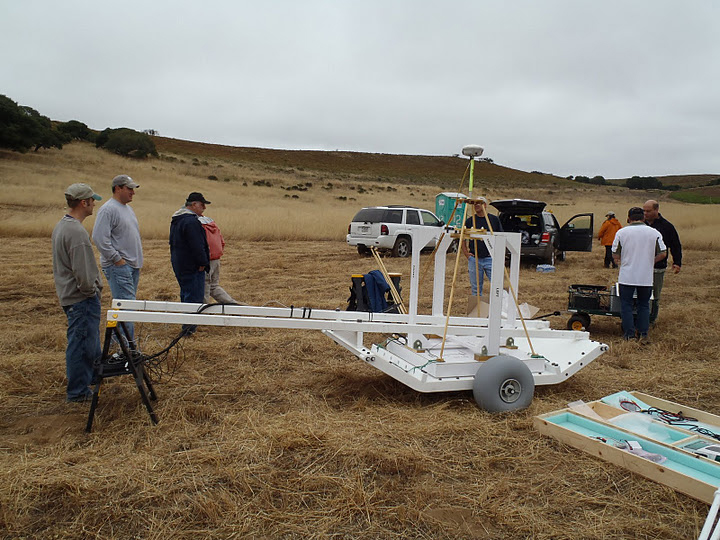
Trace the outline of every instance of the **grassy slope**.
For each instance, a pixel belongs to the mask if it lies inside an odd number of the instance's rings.
[[[190,156],[212,158],[270,166],[279,169],[306,169],[380,181],[387,180],[437,184],[456,181],[462,175],[467,163],[467,159],[448,156],[419,156],[338,151],[283,150],[259,148],[225,146],[160,137],[153,138],[160,153],[184,154]],[[491,185],[516,185],[565,186],[577,184],[564,178],[550,174],[526,172],[479,160],[476,165],[476,176]],[[696,174],[692,175],[670,175],[656,177],[665,185],[680,185],[685,189],[703,186],[720,175],[714,174]],[[607,180],[611,185],[624,186],[626,178]]]
[[[421,156],[335,151],[282,150],[215,145],[160,137],[154,137],[158,152],[219,159],[269,166],[281,169],[310,170],[333,173],[340,176],[371,180],[439,184],[457,182],[462,176],[468,162],[465,158],[447,156]],[[572,185],[566,179],[547,174],[530,173],[479,161],[475,169],[476,177],[491,183],[534,185]]]

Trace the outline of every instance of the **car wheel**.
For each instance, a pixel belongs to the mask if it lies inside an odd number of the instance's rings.
[[[411,255],[411,242],[409,238],[405,237],[401,237],[396,240],[395,245],[393,249],[393,256],[405,258]]]
[[[358,245],[357,248],[358,254],[362,256],[369,256],[371,253],[370,249],[363,245]]]
[[[548,257],[546,258],[545,263],[551,266],[555,266],[555,250],[556,249],[552,248]]]

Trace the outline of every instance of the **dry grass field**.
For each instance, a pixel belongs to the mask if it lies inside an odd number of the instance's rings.
[[[677,226],[685,248],[683,272],[666,277],[661,314],[648,348],[620,342],[619,319],[594,317],[590,336],[609,344],[611,350],[562,385],[538,388],[529,410],[494,416],[476,408],[470,392],[420,395],[367,365],[317,332],[201,327],[181,348],[157,384],[159,425],[152,425],[129,376],[113,379],[103,388],[92,434],[84,434],[88,406],[64,403],[65,318],[57,302],[51,274],[50,231],[63,212],[63,189],[73,181],[87,181],[107,199],[111,177],[125,171],[141,184],[133,204],[142,226],[146,261],[139,286],[139,299],[177,300],[179,291],[170,267],[167,237],[169,218],[190,191],[200,190],[213,202],[206,213],[217,220],[228,242],[220,281],[236,299],[252,304],[344,308],[351,274],[374,269],[372,258],[361,258],[343,242],[348,221],[361,205],[410,202],[432,209],[437,190],[457,190],[465,166],[459,161],[457,179],[442,185],[377,180],[378,173],[334,176],[332,171],[265,164],[160,151],[164,158],[134,163],[78,143],[61,150],[22,155],[0,153],[0,183],[4,193],[0,229],[4,252],[0,297],[3,308],[0,339],[0,538],[283,538],[676,539],[697,537],[709,506],[536,433],[531,418],[580,399],[590,401],[622,389],[637,390],[720,414],[720,378],[717,367],[720,299],[720,215],[716,208],[661,201],[661,212]],[[610,208],[620,213],[652,196],[620,189],[565,185],[509,187],[479,179],[480,192],[493,198],[522,197],[548,200],[561,221],[577,212],[594,211],[598,220]],[[573,283],[611,284],[617,273],[602,267],[603,252],[597,248],[590,254],[570,254],[554,274],[539,274],[529,264],[521,270],[520,299],[549,312],[567,307],[567,286]],[[179,329],[162,325],[145,325],[138,329],[145,352],[159,351]],[[407,260],[385,259],[389,270],[410,274]],[[554,327],[563,329],[568,315],[550,318]],[[462,273],[457,295],[470,291]],[[423,291],[420,304],[427,310],[429,295]],[[302,184],[308,191],[287,189]]]

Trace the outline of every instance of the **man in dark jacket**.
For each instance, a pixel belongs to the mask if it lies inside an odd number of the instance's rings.
[[[647,200],[643,207],[644,215],[646,224],[660,232],[664,242],[672,256],[672,269],[675,274],[680,272],[682,264],[682,249],[678,234],[674,226],[659,213],[659,203],[654,200]],[[661,260],[655,264],[654,272],[653,291],[654,300],[650,315],[650,323],[654,324],[658,316],[660,296],[663,287],[665,274],[669,257],[665,259]]]
[[[181,301],[189,303],[204,303],[205,274],[209,266],[209,250],[205,232],[198,218],[210,202],[204,199],[203,194],[196,192],[191,192],[188,197],[184,207],[180,208],[172,217],[169,240],[172,266],[177,280],[180,286]]]

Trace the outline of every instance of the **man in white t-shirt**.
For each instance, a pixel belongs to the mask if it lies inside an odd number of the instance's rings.
[[[636,338],[636,328],[633,312],[634,297],[637,296],[637,334],[642,345],[651,344],[648,337],[650,306],[650,298],[652,293],[654,264],[667,257],[667,249],[659,232],[644,223],[644,210],[639,207],[632,207],[628,213],[628,225],[617,232],[612,247],[613,258],[620,266],[618,281],[621,304],[621,318],[625,341]]]

